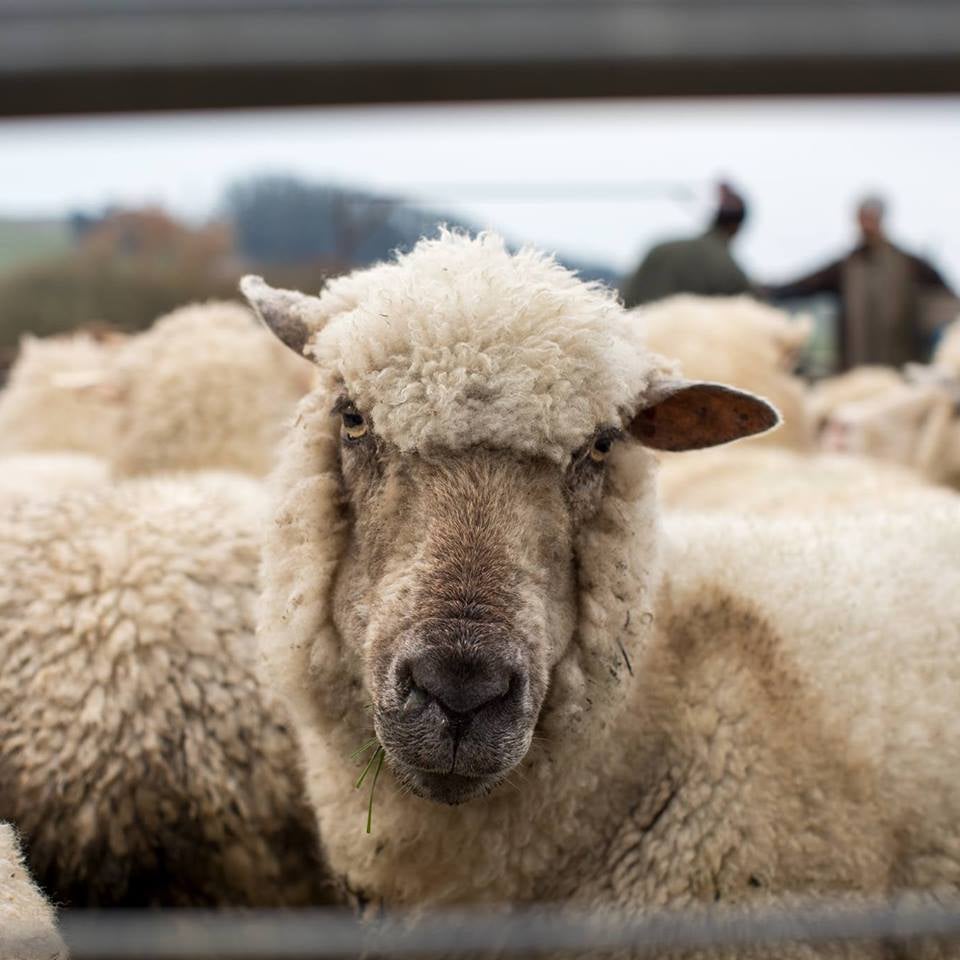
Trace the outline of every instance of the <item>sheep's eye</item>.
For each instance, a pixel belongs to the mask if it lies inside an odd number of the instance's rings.
[[[613,440],[609,435],[597,437],[590,449],[589,454],[591,460],[598,463],[603,462],[607,456],[612,446]]]
[[[355,411],[345,411],[341,413],[342,425],[342,434],[347,440],[354,441],[362,439],[368,432],[368,426],[363,416]]]

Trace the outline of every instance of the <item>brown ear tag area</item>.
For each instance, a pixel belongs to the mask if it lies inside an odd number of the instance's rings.
[[[679,382],[665,385],[655,392],[661,399],[652,402],[636,414],[630,426],[632,435],[647,447],[666,451],[683,451],[707,448],[764,432],[778,425],[781,420],[776,410],[763,399],[721,384],[701,382]]]

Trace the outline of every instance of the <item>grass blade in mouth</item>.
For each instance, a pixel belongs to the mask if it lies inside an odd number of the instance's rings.
[[[366,830],[367,834],[371,834],[373,801],[377,782],[384,762],[385,752],[381,745],[373,757],[377,759],[377,765],[374,774],[370,792],[367,817]]]

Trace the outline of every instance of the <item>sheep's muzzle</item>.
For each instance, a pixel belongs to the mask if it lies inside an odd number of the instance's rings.
[[[530,672],[524,661],[523,647],[506,627],[495,624],[455,619],[427,619],[399,639],[388,675],[388,683],[375,714],[377,733],[395,773],[420,796],[441,803],[458,804],[490,792],[524,756],[530,744],[540,704],[531,689]]]

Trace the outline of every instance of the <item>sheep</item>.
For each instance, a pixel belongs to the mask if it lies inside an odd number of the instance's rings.
[[[820,381],[811,388],[809,399],[809,408],[818,434],[823,430],[835,410],[849,403],[855,403],[896,392],[904,382],[902,374],[892,367],[876,366],[859,366],[843,373]]]
[[[956,386],[938,380],[939,372],[934,366],[909,370],[915,382],[904,382],[896,389],[860,402],[841,405],[833,411],[823,430],[821,443],[824,449],[852,453],[909,467],[930,482],[956,485],[960,479],[960,427],[956,420]]]
[[[917,472],[898,465],[872,461],[868,458],[842,454],[804,455],[788,449],[765,448],[736,444],[686,455],[678,454],[660,463],[658,471],[658,494],[665,508],[704,511],[732,511],[738,513],[794,513],[812,510],[849,510],[880,507],[893,509],[905,504],[917,506],[924,497],[930,503],[955,496],[950,490],[930,484]]]
[[[302,401],[271,481],[274,521],[264,540],[258,627],[265,680],[284,698],[298,731],[310,797],[331,866],[359,901],[387,907],[543,901],[628,907],[704,902],[751,903],[783,893],[835,894],[960,885],[957,790],[960,599],[960,510],[952,500],[929,509],[830,517],[662,516],[656,501],[654,450],[705,447],[772,429],[778,418],[766,401],[730,387],[686,380],[642,343],[642,332],[612,296],[530,249],[513,254],[498,237],[441,234],[393,261],[335,280],[317,298],[246,278],[241,287],[264,321],[289,346],[318,365],[318,387]],[[370,837],[365,831],[368,797],[356,789],[354,752],[371,737],[375,789]]]
[[[949,371],[956,376],[960,376],[960,316],[945,327],[936,346],[932,359],[932,365],[942,370]]]
[[[112,460],[115,475],[125,477],[175,470],[234,470],[259,476],[266,473],[273,461],[273,449],[280,436],[284,422],[310,384],[311,367],[282,349],[258,326],[247,307],[221,300],[185,306],[155,321],[149,330],[132,339],[118,361],[113,383],[123,401],[116,448]]]
[[[104,385],[125,339],[120,335],[97,338],[87,332],[40,339],[26,335],[21,341],[18,357],[11,370],[8,383],[0,395],[0,454],[35,452],[78,452],[106,458],[112,452],[120,410],[115,397]]]
[[[806,386],[792,371],[812,329],[809,317],[792,320],[783,312],[746,296],[726,297],[707,297],[678,295],[632,311],[631,315],[642,325],[650,350],[678,361],[685,376],[700,379],[721,381],[765,397],[779,410],[783,423],[779,430],[749,440],[743,447],[770,445],[800,451],[810,451],[814,444],[814,435],[807,407]]]
[[[313,819],[303,795],[297,755],[282,707],[256,680],[253,619],[264,495],[260,482],[235,475],[211,473],[135,480],[53,496],[13,499],[0,509],[0,733],[0,819],[15,823],[24,838],[33,874],[57,899],[73,906],[282,906],[323,902],[330,896],[319,859]]]
[[[6,960],[67,960],[67,951],[58,933],[53,909],[33,882],[25,867],[15,833],[10,825],[0,822],[0,956]]]
[[[0,457],[0,503],[15,497],[45,495],[55,495],[65,490],[99,486],[108,484],[110,474],[108,464],[100,458],[81,453],[50,453],[46,454],[19,454]]]

